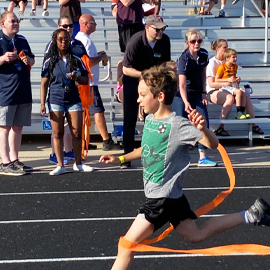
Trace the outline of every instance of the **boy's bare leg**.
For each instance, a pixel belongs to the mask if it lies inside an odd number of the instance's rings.
[[[154,228],[153,224],[152,224],[142,217],[138,215],[135,219],[133,223],[128,231],[124,237],[127,240],[132,242],[139,243],[141,242],[147,238],[154,232]],[[129,269],[130,266],[134,257],[135,253],[130,250],[123,248],[120,246],[118,246],[118,252],[117,257],[113,265],[112,270],[124,270]]]
[[[11,1],[9,4],[8,9],[8,11],[12,11],[13,13],[13,10],[16,5],[15,3]]]
[[[193,243],[199,242],[204,240],[210,237],[232,228],[239,225],[244,223],[241,213],[233,213],[235,214],[230,214],[218,217],[212,218],[210,219],[201,226],[199,227],[193,220],[189,219],[182,221],[176,228],[177,231],[187,240]]]
[[[235,96],[235,102],[237,107],[240,106],[245,106],[245,103],[242,103],[243,99],[242,95],[243,97],[243,95],[241,90],[239,89],[235,89],[233,93]]]
[[[24,13],[25,9],[25,3],[22,1],[19,2],[19,7],[21,12]]]

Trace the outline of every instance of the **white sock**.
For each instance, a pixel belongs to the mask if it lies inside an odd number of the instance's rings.
[[[221,4],[221,10],[224,10],[225,12],[225,5],[223,4]]]
[[[251,224],[258,222],[258,217],[249,211],[247,209],[246,211],[242,211],[241,214],[243,218],[244,222],[244,223],[248,224],[253,223]]]

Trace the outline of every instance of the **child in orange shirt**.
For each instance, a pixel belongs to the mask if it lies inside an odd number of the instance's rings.
[[[231,93],[235,98],[236,103],[237,113],[235,116],[236,119],[240,119],[241,120],[245,119],[250,118],[250,115],[245,112],[246,98],[246,94],[244,89],[239,88],[239,84],[241,80],[241,78],[236,76],[238,67],[236,63],[237,59],[237,52],[233,49],[228,48],[224,52],[225,62],[221,65],[219,67],[216,74],[216,79],[215,77],[216,82],[228,82],[228,86],[224,86],[219,90],[221,91],[225,91]]]

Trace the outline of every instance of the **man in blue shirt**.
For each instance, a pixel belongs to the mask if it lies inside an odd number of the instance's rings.
[[[31,126],[32,95],[31,91],[30,72],[31,67],[35,63],[34,56],[26,39],[22,36],[17,34],[19,31],[19,20],[13,12],[8,11],[1,14],[1,25],[2,29],[0,32],[0,114],[0,150],[2,161],[3,162],[0,167],[0,174],[9,175],[21,175],[32,170],[32,168],[27,166],[18,160],[18,154],[21,143],[21,137],[23,126]]]

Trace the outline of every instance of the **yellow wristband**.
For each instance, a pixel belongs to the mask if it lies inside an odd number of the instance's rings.
[[[125,163],[125,160],[123,156],[119,156],[118,158],[119,158],[121,164]]]

